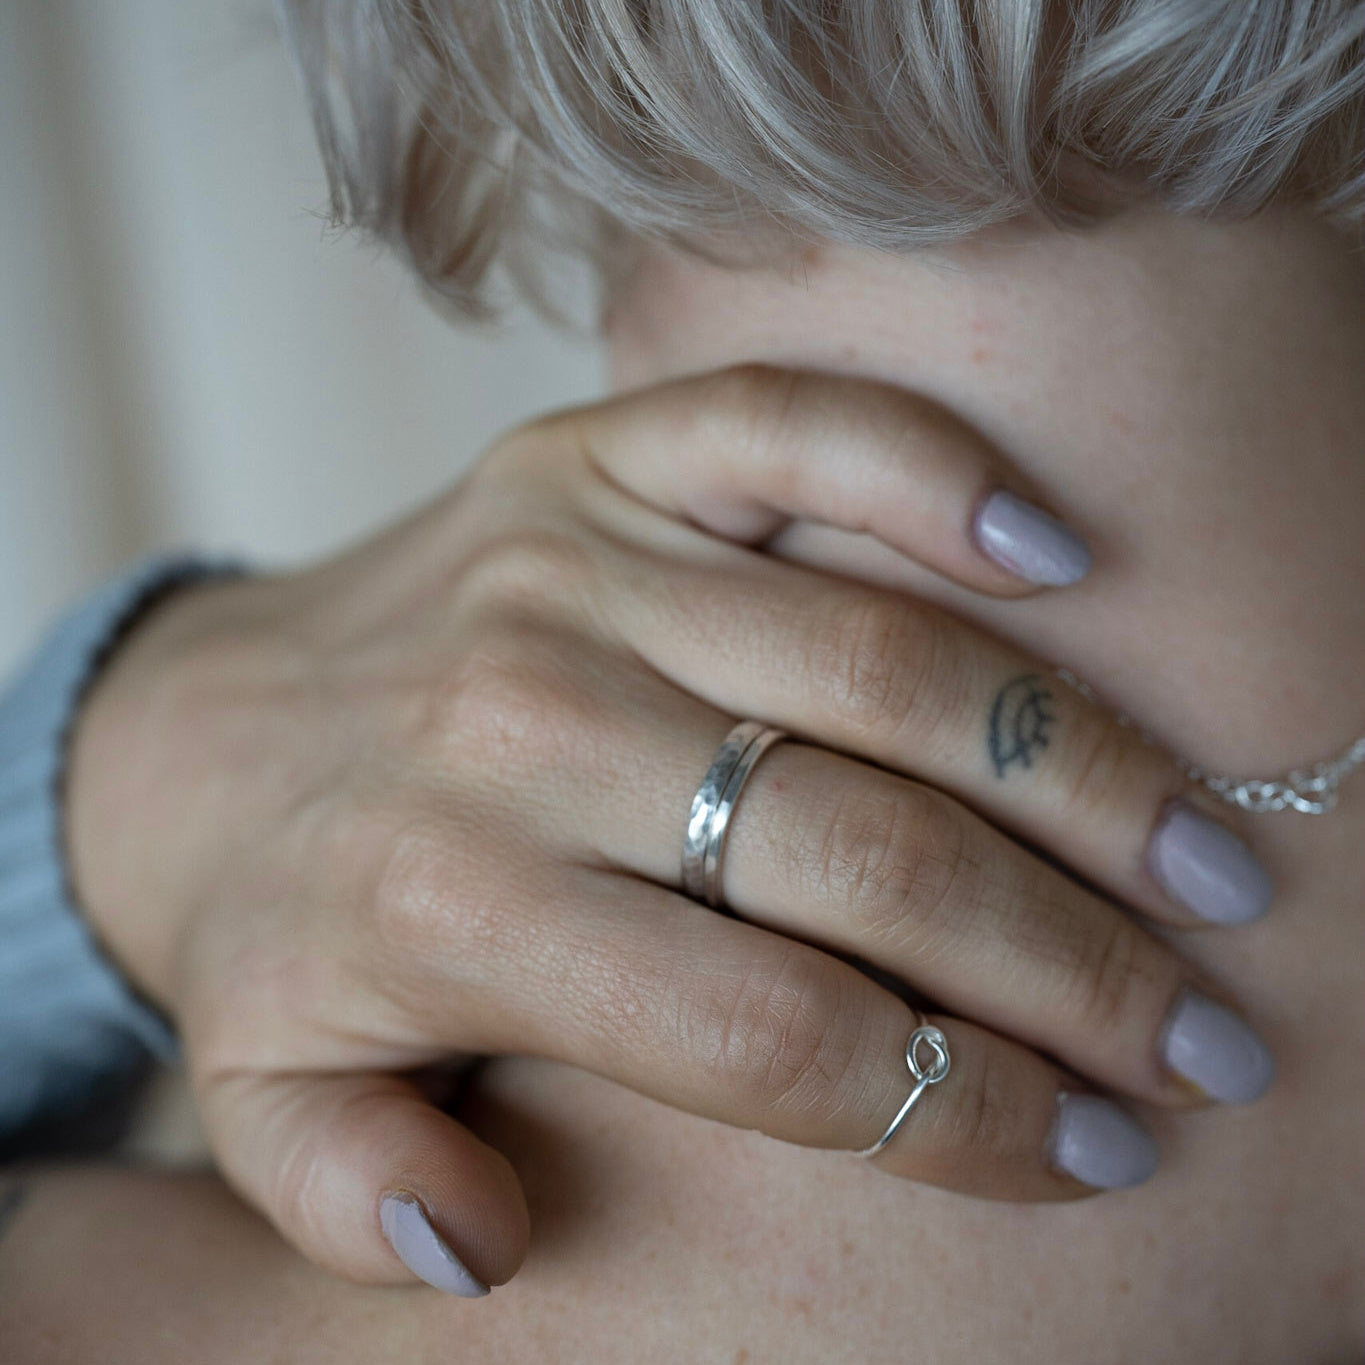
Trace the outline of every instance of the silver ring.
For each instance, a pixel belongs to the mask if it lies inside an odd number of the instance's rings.
[[[681,865],[681,885],[686,894],[718,910],[724,904],[721,881],[726,831],[742,788],[758,761],[773,744],[785,737],[785,732],[754,721],[742,721],[733,727],[719,748],[692,802],[684,843]]]
[[[880,1152],[890,1141],[926,1089],[946,1078],[950,1069],[950,1057],[945,1037],[941,1030],[927,1023],[917,1011],[918,1026],[911,1034],[907,1043],[905,1056],[908,1068],[916,1081],[909,1095],[879,1141],[856,1154],[865,1157],[870,1157]],[[934,1054],[930,1065],[926,1068],[920,1065],[917,1054],[922,1043]]]

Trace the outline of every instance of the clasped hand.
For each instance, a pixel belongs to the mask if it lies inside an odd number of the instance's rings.
[[[794,518],[864,533],[973,590],[1006,597],[1035,590],[982,550],[978,513],[994,492],[1030,493],[989,444],[924,400],[881,385],[751,367],[681,381],[540,420],[507,436],[447,495],[356,548],[305,572],[186,589],[156,609],[118,652],[90,698],[73,743],[68,811],[75,885],[110,952],[177,1024],[208,1138],[227,1178],[305,1254],[344,1275],[378,1283],[409,1278],[380,1225],[386,1195],[415,1208],[476,1281],[503,1283],[526,1255],[527,1209],[509,1162],[429,1100],[418,1073],[464,1055],[531,1053],[591,1070],[674,1106],[784,1140],[850,1152],[872,1145],[906,1097],[911,1004],[851,964],[859,958],[913,991],[952,1045],[952,1068],[875,1161],[888,1172],[970,1193],[1024,1201],[1070,1199],[1145,1176],[1144,1134],[1101,1091],[1175,1107],[1199,1102],[1182,1010],[1235,1021],[1201,973],[1116,904],[1175,926],[1252,917],[1269,895],[1255,862],[1168,756],[1059,683],[1042,663],[908,596],[775,558],[762,547]],[[690,802],[718,744],[739,717],[790,732],[755,768],[729,831],[722,916],[679,893],[679,853]],[[1035,719],[1002,739],[991,725],[1009,688],[1029,690]]]

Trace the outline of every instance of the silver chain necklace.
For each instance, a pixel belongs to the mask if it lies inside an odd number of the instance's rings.
[[[1212,773],[1185,759],[1177,760],[1185,774],[1225,802],[1254,813],[1276,812],[1287,809],[1310,815],[1325,814],[1336,805],[1338,787],[1347,775],[1365,763],[1365,736],[1361,736],[1338,757],[1320,762],[1305,770],[1295,770],[1280,779],[1237,778]],[[1093,688],[1067,669],[1055,669],[1058,678],[1088,700],[1103,705]],[[1156,744],[1155,738],[1120,712],[1117,717],[1120,725],[1137,729],[1145,743]]]

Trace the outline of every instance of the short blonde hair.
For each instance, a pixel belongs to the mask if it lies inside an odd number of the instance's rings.
[[[1028,212],[1079,225],[1113,209],[1113,186],[1181,213],[1247,213],[1291,197],[1358,233],[1364,201],[1365,0],[279,0],[280,16],[310,97],[337,220],[357,225],[399,250],[424,279],[471,315],[487,310],[490,270],[501,259],[525,282],[549,239],[566,233],[585,251],[622,232],[697,247],[720,236],[828,240],[896,252],[942,242]]]

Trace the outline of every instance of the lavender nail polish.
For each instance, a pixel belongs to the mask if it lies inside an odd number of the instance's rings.
[[[1058,1097],[1058,1113],[1052,1136],[1052,1162],[1060,1170],[1085,1184],[1102,1189],[1131,1187],[1145,1182],[1158,1168],[1157,1146],[1149,1133],[1117,1105],[1097,1096],[1062,1092]]]
[[[999,489],[981,504],[974,519],[973,532],[978,545],[985,554],[1009,572],[1031,583],[1047,586],[1065,586],[1083,579],[1091,567],[1091,554],[1083,541],[1051,515],[1011,493]]]
[[[474,1276],[435,1230],[416,1198],[405,1192],[386,1195],[380,1203],[380,1219],[383,1232],[398,1256],[413,1273],[428,1284],[447,1293],[468,1298],[484,1297],[489,1293],[489,1287]]]
[[[1274,1079],[1275,1068],[1271,1053],[1256,1033],[1235,1012],[1191,989],[1179,999],[1167,1023],[1160,1051],[1167,1066],[1214,1100],[1234,1104],[1250,1103],[1265,1093]]]
[[[1148,845],[1148,861],[1151,872],[1173,898],[1207,921],[1223,924],[1240,924],[1256,919],[1268,909],[1274,891],[1268,874],[1244,843],[1224,827],[1183,802],[1170,802]]]

